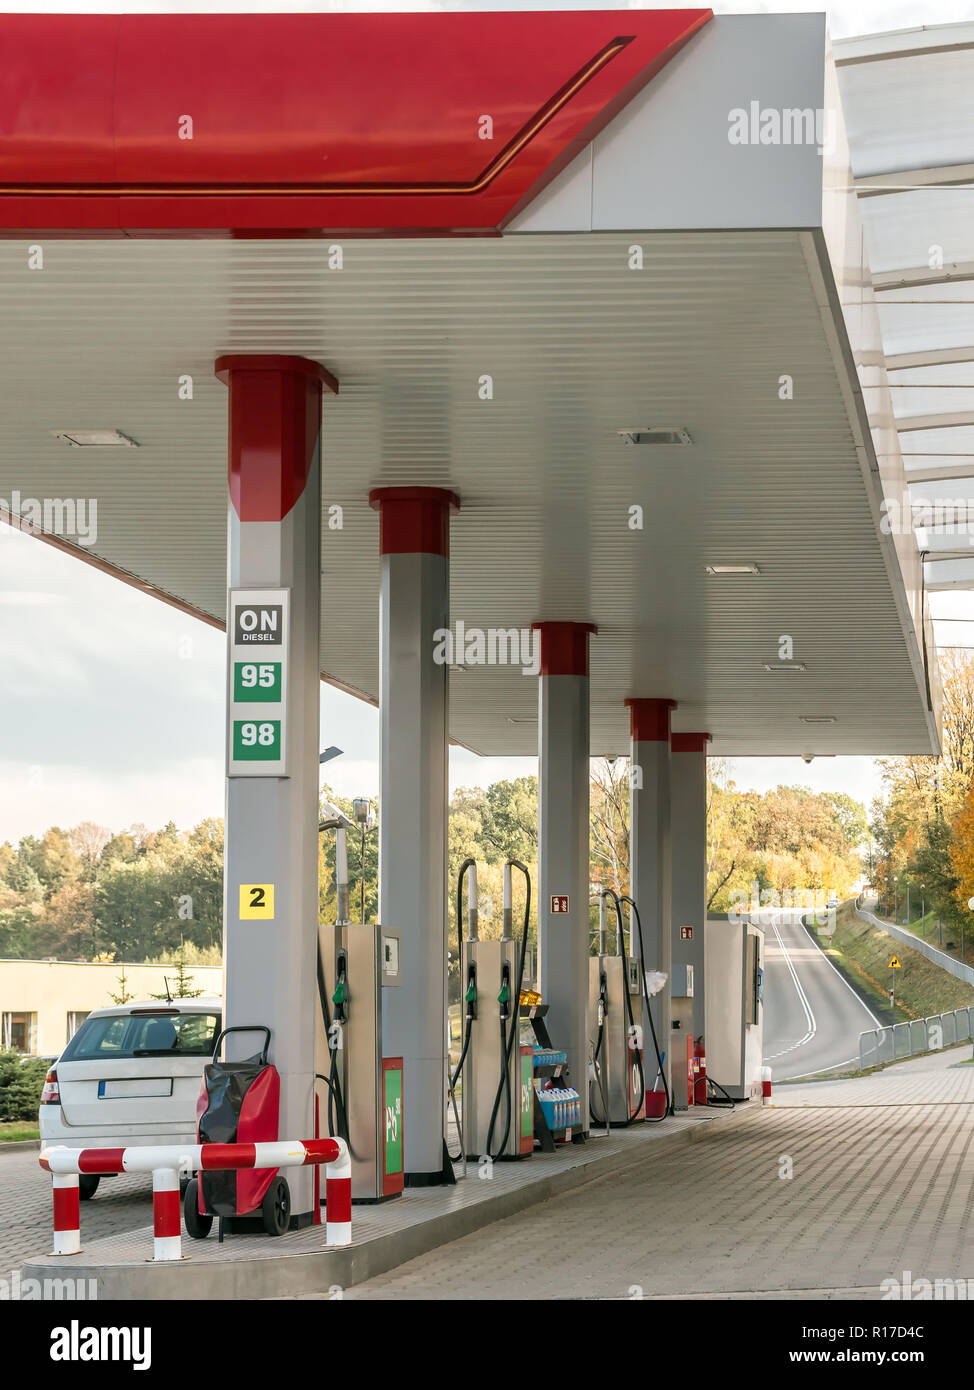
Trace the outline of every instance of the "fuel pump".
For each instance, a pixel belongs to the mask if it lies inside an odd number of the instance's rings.
[[[459,925],[464,875],[468,874],[467,936],[461,943],[460,974],[464,1013],[464,1033],[460,1060],[451,1080],[451,1089],[462,1075],[461,1137],[463,1153],[474,1160],[486,1155],[492,1159],[522,1157],[533,1153],[533,1047],[520,1045],[519,1002],[523,979],[531,894],[529,871],[518,861],[509,860],[504,864],[502,938],[494,941],[480,940],[477,906],[476,866],[470,859],[462,866],[458,882],[457,909]],[[524,875],[527,887],[521,944],[513,938],[512,871],[515,867]]]
[[[327,1134],[347,1139],[351,1159],[353,1202],[375,1202],[401,1194],[404,1182],[403,1149],[402,1058],[382,1057],[382,988],[399,986],[401,935],[399,929],[348,921],[349,906],[346,835],[350,822],[332,806],[333,817],[320,823],[320,828],[336,830],[336,881],[339,921],[318,928],[318,988],[320,1007],[316,1043],[316,1093],[320,1103],[322,1085],[327,1089]]]
[[[659,1123],[673,1110],[673,1104],[667,1081],[661,1053],[653,1019],[650,998],[650,992],[646,971],[644,967],[645,958],[640,917],[637,905],[629,895],[623,895],[618,901],[629,905],[631,916],[635,918],[638,937],[641,966],[640,970],[643,1000],[645,1005],[645,1016],[648,1020],[658,1068],[652,1089],[654,1092],[656,1080],[662,1079],[665,1103],[662,1115],[645,1115],[646,1122]]]
[[[690,963],[674,962],[672,967],[671,986],[671,1042],[673,1065],[673,1106],[676,1111],[685,1110],[697,1103],[697,1078],[699,1063],[693,1032],[694,1020],[694,967]],[[707,1088],[704,1084],[704,1101]]]
[[[630,936],[628,952],[620,898],[612,889],[603,889],[599,896],[599,952],[589,960],[589,1031],[592,1044],[595,1079],[590,1088],[590,1112],[595,1123],[616,1127],[629,1125],[644,1117],[646,1084],[643,1066],[642,1029],[635,1021],[633,1001],[641,998],[641,960],[632,953],[632,916],[630,912]],[[607,954],[606,927],[606,901],[613,898],[617,922],[615,955]]]

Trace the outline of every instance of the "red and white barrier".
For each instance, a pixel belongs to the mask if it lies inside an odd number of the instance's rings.
[[[765,1065],[761,1070],[762,1096],[762,1106],[768,1106],[772,1105],[772,1069]]]
[[[351,1167],[348,1147],[342,1139],[327,1138],[302,1141],[282,1141],[248,1144],[220,1144],[72,1149],[62,1146],[45,1148],[38,1157],[41,1167],[52,1174],[54,1201],[54,1254],[70,1255],[81,1252],[78,1174],[116,1174],[124,1172],[151,1172],[153,1177],[154,1260],[180,1260],[181,1242],[179,1178],[194,1172],[280,1168],[325,1164],[326,1188],[326,1245],[347,1245],[351,1243]]]
[[[154,1260],[178,1260],[182,1258],[181,1239],[180,1179],[178,1168],[157,1168],[152,1171],[153,1199]]]
[[[80,1201],[78,1177],[76,1173],[54,1173],[53,1178],[53,1209],[54,1244],[53,1255],[72,1255],[80,1252]]]

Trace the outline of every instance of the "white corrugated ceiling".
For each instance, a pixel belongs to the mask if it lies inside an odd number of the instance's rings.
[[[343,270],[328,270],[328,243],[309,241],[49,241],[43,272],[27,272],[24,244],[0,243],[0,362],[5,400],[0,475],[1,495],[98,497],[98,555],[214,617],[225,609],[226,391],[211,375],[219,352],[294,352],[321,361],[341,381],[341,395],[324,403],[324,503],[344,507],[343,530],[323,530],[321,670],[370,697],[378,693],[377,519],[366,503],[370,487],[393,483],[449,486],[462,496],[462,511],[452,524],[452,614],[470,627],[528,626],[535,619],[584,619],[600,626],[592,645],[593,752],[625,752],[627,695],[677,698],[676,729],[711,731],[714,753],[928,752],[931,736],[869,505],[861,466],[798,232],[642,234],[645,270],[628,269],[628,235],[346,242]],[[537,682],[509,668],[481,668],[451,675],[451,733],[480,752],[516,754],[536,751]],[[114,426],[139,441],[139,450],[70,450],[50,437],[55,428]],[[654,424],[686,426],[694,441],[690,448],[626,446],[617,430]],[[757,561],[759,577],[707,578],[707,562]],[[768,674],[785,633],[806,673]],[[795,399],[779,399],[781,374],[794,377]],[[194,400],[179,400],[178,380],[194,377]],[[641,532],[628,526],[633,505],[645,509]],[[833,716],[835,725],[809,727],[801,716]],[[480,400],[478,382],[493,377],[493,400]]]

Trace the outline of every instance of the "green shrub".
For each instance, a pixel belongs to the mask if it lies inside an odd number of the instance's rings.
[[[24,1059],[19,1053],[12,1051],[0,1051],[0,1120],[36,1120],[38,1112],[41,1091],[49,1065],[44,1059]]]

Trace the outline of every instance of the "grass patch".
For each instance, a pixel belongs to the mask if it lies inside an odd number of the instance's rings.
[[[900,1019],[920,1018],[972,1005],[972,990],[970,985],[950,975],[919,952],[904,944],[890,934],[856,917],[852,902],[840,906],[836,916],[836,927],[828,953],[843,966],[867,996],[889,1010],[888,995],[891,979],[895,976],[896,1015]],[[903,967],[896,971],[889,970],[889,961],[895,954]]]
[[[0,1143],[33,1140],[39,1139],[39,1131],[38,1127],[27,1122],[15,1121],[11,1122],[0,1122]]]

